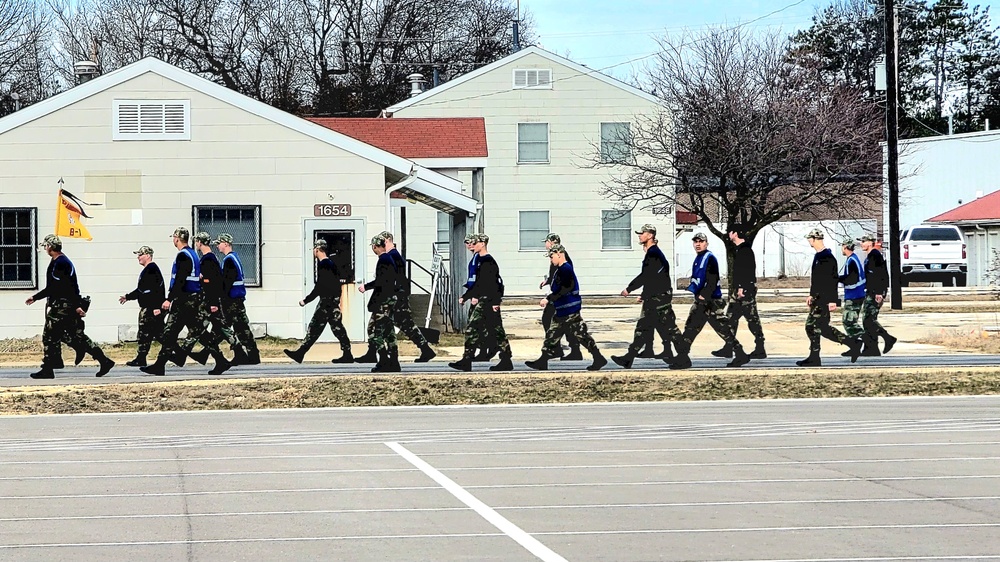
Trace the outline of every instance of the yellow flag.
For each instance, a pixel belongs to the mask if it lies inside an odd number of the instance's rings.
[[[61,237],[78,238],[86,238],[89,242],[92,238],[88,230],[81,222],[81,215],[85,217],[90,218],[83,210],[83,203],[77,197],[70,193],[60,189],[58,193],[56,228],[56,235]]]

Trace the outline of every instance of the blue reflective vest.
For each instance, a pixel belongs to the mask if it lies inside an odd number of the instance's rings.
[[[187,293],[197,293],[201,291],[200,282],[201,270],[200,265],[200,261],[194,249],[190,247],[186,247],[179,251],[177,255],[187,254],[192,262],[192,270],[191,275],[184,280],[183,291]],[[170,288],[172,289],[174,285],[177,272],[177,261],[176,257],[172,266],[171,275]]]
[[[865,269],[857,253],[852,253],[847,259],[844,266],[844,271],[843,275],[848,275],[850,264],[853,262],[858,270],[859,278],[857,282],[851,285],[845,285],[844,298],[850,300],[864,299],[866,295],[866,282]]]
[[[478,265],[479,259],[479,254],[475,253],[469,263],[468,270],[468,277],[467,281],[464,285],[466,289],[471,289],[475,283],[477,276]]]
[[[229,291],[228,296],[233,299],[242,298],[246,297],[246,291],[244,277],[244,272],[241,263],[237,254],[233,251],[223,257],[223,267],[226,260],[231,260],[235,264],[237,272],[237,277]]]
[[[558,317],[564,317],[581,311],[582,305],[582,301],[578,279],[575,274],[574,269],[571,263],[567,262],[558,268],[554,274],[553,278],[552,287],[558,292],[562,289],[563,283],[563,279],[571,278],[573,283],[573,290],[552,302],[555,309],[555,315]]]
[[[706,281],[708,264],[714,261],[717,265],[717,259],[710,251],[706,250],[703,254],[696,256],[693,264],[691,281],[687,289],[689,291],[696,295],[704,288]],[[716,285],[712,293],[712,298],[717,299],[722,297],[722,292],[720,283],[717,280]]]

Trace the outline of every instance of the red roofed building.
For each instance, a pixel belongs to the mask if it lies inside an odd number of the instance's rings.
[[[488,155],[485,120],[481,118],[420,118],[398,119],[356,118],[307,118],[312,122],[402,157],[417,161],[430,159],[441,160],[470,159],[485,159]],[[483,167],[484,166],[433,166],[438,167]]]
[[[956,225],[962,230],[966,240],[968,260],[968,285],[993,285],[998,283],[996,267],[1000,266],[1000,202],[1000,189],[931,218],[926,222]]]

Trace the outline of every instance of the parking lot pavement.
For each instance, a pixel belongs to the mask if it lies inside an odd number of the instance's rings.
[[[419,408],[373,408],[14,417],[0,419],[0,560],[261,559],[440,560],[777,560],[999,559],[1000,529],[1000,397],[943,398]]]

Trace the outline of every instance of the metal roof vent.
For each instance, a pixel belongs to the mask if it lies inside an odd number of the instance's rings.
[[[90,61],[81,61],[74,64],[74,73],[77,79],[78,84],[82,84],[88,82],[99,74],[99,68],[96,62]]]

